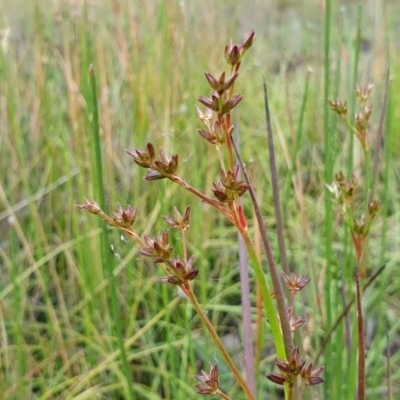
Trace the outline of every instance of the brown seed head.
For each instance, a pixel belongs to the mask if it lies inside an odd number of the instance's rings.
[[[347,112],[347,105],[346,101],[338,100],[335,101],[328,99],[328,102],[332,110],[338,114],[342,119],[346,118]]]
[[[172,218],[168,216],[163,216],[164,220],[173,228],[179,230],[187,230],[189,227],[190,211],[190,207],[187,207],[187,208],[183,217],[182,216],[179,212],[175,206],[174,209],[175,218]]]
[[[173,250],[169,245],[168,236],[168,231],[163,232],[158,234],[156,240],[147,235],[144,236],[144,240],[147,246],[138,251],[138,254],[153,258],[154,263],[159,263],[168,261],[171,257]]]
[[[319,384],[325,381],[324,380],[324,379],[320,377],[320,375],[325,367],[320,367],[314,370],[311,368],[313,368],[313,364],[311,363],[307,366],[305,364],[302,366],[301,373],[301,377],[304,382],[307,386],[311,386]]]
[[[270,374],[266,375],[267,378],[277,384],[282,385],[286,383],[293,385],[296,379],[296,376],[300,374],[301,370],[305,364],[305,360],[299,357],[299,349],[295,348],[292,352],[291,356],[289,360],[282,360],[277,357],[275,363],[279,370],[281,375],[275,374]]]
[[[298,329],[302,326],[303,326],[306,321],[305,319],[299,318],[301,317],[292,316],[289,321],[291,330],[293,332]]]
[[[119,204],[117,212],[114,212],[114,216],[113,220],[115,224],[123,228],[130,228],[134,223],[136,216],[136,208],[133,208],[129,205],[125,211]]]
[[[243,96],[239,94],[236,94],[231,97],[231,98],[227,100],[223,103],[222,110],[221,114],[226,114],[228,113],[239,104],[243,97]]]
[[[310,281],[311,280],[303,275],[299,277],[298,277],[296,272],[293,272],[292,276],[290,278],[284,271],[283,274],[284,282],[289,291],[295,294],[304,288]]]
[[[255,31],[253,28],[244,41],[242,45],[243,52],[242,53],[242,57],[244,53],[244,52],[248,50],[252,45],[254,42],[256,36]]]
[[[145,168],[149,168],[151,167],[155,157],[155,153],[153,145],[149,142],[147,145],[146,151],[144,150],[139,149],[131,150],[126,150],[127,154],[131,156],[138,165]]]
[[[197,100],[209,109],[215,112],[219,112],[220,105],[218,93],[217,92],[213,90],[211,93],[210,98],[205,97],[203,96],[199,96]]]
[[[235,73],[225,80],[225,72],[222,73],[219,79],[217,79],[212,75],[206,71],[205,75],[208,82],[213,90],[217,92],[220,97],[224,92],[225,92],[229,90],[236,80],[239,74],[238,72]]]
[[[148,181],[160,180],[168,177],[168,175],[175,175],[178,168],[178,155],[173,155],[170,159],[162,148],[160,151],[160,160],[152,161],[152,168],[149,168],[149,172],[144,179]]]
[[[218,120],[216,121],[215,121],[214,125],[210,124],[210,132],[200,129],[198,131],[201,136],[210,143],[216,145],[221,145],[226,142],[226,137],[224,132],[221,126],[221,124]],[[233,129],[233,127],[230,128]]]
[[[95,215],[102,214],[103,214],[103,212],[100,207],[95,201],[85,198],[86,204],[80,204],[75,206],[81,210],[88,212]]]
[[[371,81],[364,90],[360,86],[356,85],[355,89],[355,93],[357,98],[360,102],[361,104],[365,104],[369,99],[371,95],[374,85]]]
[[[202,383],[195,386],[197,390],[197,393],[202,394],[209,395],[213,395],[217,394],[219,390],[218,385],[219,387],[218,366],[210,364],[210,373],[206,373],[205,371],[201,370],[201,375],[194,377]]]
[[[170,283],[170,284],[179,285],[195,279],[198,274],[198,269],[192,267],[194,260],[194,256],[190,257],[186,263],[178,257],[176,258],[171,258],[165,261],[166,265],[166,269],[168,273],[168,276],[165,276],[158,279],[159,282]]]
[[[226,60],[229,65],[238,67],[239,66],[244,55],[247,51],[252,45],[254,41],[255,37],[255,30],[253,29],[241,44],[233,44],[232,39],[229,44],[225,46],[225,56]]]
[[[369,201],[368,208],[369,218],[371,222],[373,220],[380,209],[382,205],[382,203],[378,201],[374,200],[370,202]]]
[[[234,66],[240,64],[241,59],[240,54],[240,49],[238,45],[234,45],[231,40],[229,44],[225,46],[225,56],[226,60],[229,65]]]

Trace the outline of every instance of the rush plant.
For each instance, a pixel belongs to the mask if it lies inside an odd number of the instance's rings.
[[[279,373],[268,373],[267,378],[274,383],[284,386],[286,399],[290,400],[302,398],[306,387],[322,383],[322,367],[315,368],[300,357],[300,349],[294,345],[292,333],[304,324],[305,320],[294,314],[294,301],[296,294],[306,286],[310,280],[297,272],[287,273],[278,270],[253,187],[233,135],[235,128],[232,122],[232,112],[244,98],[235,92],[235,86],[239,77],[243,58],[254,42],[255,32],[251,31],[241,44],[229,43],[225,48],[225,58],[229,69],[216,76],[208,72],[204,74],[211,89],[209,97],[201,96],[197,99],[204,108],[197,107],[198,115],[204,126],[198,132],[202,138],[215,148],[220,166],[220,176],[213,184],[214,199],[194,187],[179,174],[179,154],[169,155],[165,149],[156,150],[151,142],[143,148],[125,151],[138,166],[147,170],[146,181],[168,180],[197,197],[200,201],[217,210],[236,228],[242,239],[262,298],[262,303],[276,350],[276,363]],[[162,269],[163,275],[158,278],[158,282],[179,287],[184,296],[193,306],[238,383],[249,400],[256,399],[256,388],[253,370],[254,365],[246,363],[246,380],[242,375],[223,343],[196,296],[194,283],[199,272],[194,256],[189,254],[186,234],[190,226],[190,206],[182,213],[174,207],[174,216],[163,216],[169,228],[179,232],[182,239],[182,252],[178,252],[169,241],[168,229],[153,236],[142,235],[135,230],[136,209],[129,206],[124,210],[120,205],[113,216],[109,216],[97,202],[87,199],[85,204],[77,205],[80,209],[101,217],[109,227],[119,229],[140,247],[138,254],[149,258]],[[248,227],[248,220],[240,200],[248,191],[251,195],[266,254],[272,288],[266,278],[266,269],[259,260]],[[219,396],[224,399],[230,398],[219,385],[218,367],[211,364],[209,372],[202,371],[196,378],[201,383],[196,386],[198,394]],[[243,317],[250,315],[248,279],[242,280],[242,295]],[[251,329],[243,329],[247,348],[246,359],[253,360]],[[274,154],[267,99],[265,96],[271,160]],[[277,179],[275,164],[271,162],[271,170],[275,184]],[[288,289],[289,295],[285,295],[284,286]],[[245,180],[241,180],[240,173],[244,174]],[[273,193],[279,199],[278,192]]]

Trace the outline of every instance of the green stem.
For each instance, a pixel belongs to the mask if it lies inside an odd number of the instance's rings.
[[[229,134],[230,122],[230,114],[226,114],[225,117],[222,115],[218,115],[218,119],[220,120],[221,125],[224,130],[226,141],[228,160],[229,169],[232,170],[234,166],[234,161],[231,135]]]
[[[371,168],[370,153],[368,149],[363,146],[365,171],[365,194],[366,208],[368,207],[369,199],[369,195],[371,188]],[[367,208],[366,211],[367,213]]]
[[[92,110],[93,114],[92,119],[93,123],[92,128],[93,137],[94,153],[94,161],[95,171],[94,171],[95,186],[97,189],[97,197],[101,208],[104,209],[105,207],[105,195],[103,180],[103,176],[102,161],[100,141],[99,126],[99,118],[97,98],[97,90],[95,72],[93,65],[90,65],[89,71],[90,75],[90,79],[92,99]]]
[[[294,347],[285,301],[283,290],[279,277],[267,232],[263,221],[260,208],[255,195],[254,189],[251,183],[250,178],[243,161],[235,141],[232,141],[233,146],[247,184],[249,185],[249,192],[251,197],[258,223],[262,240],[264,246],[273,285],[275,291],[280,319],[280,325],[282,328],[282,334],[279,329],[279,335],[275,336],[279,342],[275,342],[279,358],[284,359],[291,354]],[[267,303],[269,303],[268,297],[271,298],[264,274],[246,228],[241,228],[241,224],[237,223],[236,225],[244,238],[249,254],[251,262],[255,268],[257,281],[260,286],[260,291],[262,292],[261,285],[266,285],[267,290],[262,294],[266,311]],[[284,349],[282,353],[278,351],[279,343],[284,342]],[[275,311],[272,315],[276,318]]]
[[[255,400],[255,399],[244,379],[230,357],[225,347],[214,328],[214,327],[204,312],[195,295],[190,285],[188,283],[180,285],[180,286],[194,307],[200,318],[206,327],[211,336],[226,362],[228,366],[234,375],[237,381],[242,388],[246,395],[247,399],[251,400]]]
[[[325,163],[324,177],[325,183],[331,183],[333,176],[333,152],[332,139],[333,135],[330,129],[329,113],[329,109],[327,101],[330,93],[330,80],[331,74],[330,67],[331,17],[331,0],[325,1],[325,21],[324,44],[324,137],[324,148],[325,156],[324,165]],[[324,283],[325,295],[324,294],[325,302],[326,319],[325,330],[330,331],[332,324],[332,310],[331,295],[332,273],[332,254],[333,206],[328,189],[325,189],[325,257],[327,269],[326,278]],[[332,386],[332,344],[328,342],[325,354],[325,362],[327,367],[325,371],[326,384],[325,385],[325,398],[330,397]]]
[[[113,264],[110,258],[108,232],[108,228],[104,223],[102,227],[103,231],[101,237],[101,245],[102,257],[106,266],[109,279],[110,279],[111,303],[113,318],[115,322],[115,327],[118,345],[120,351],[124,373],[127,384],[130,399],[135,399],[136,397],[133,389],[133,385],[129,366],[126,351],[124,346],[123,333],[119,309],[116,278],[113,272]],[[95,181],[100,206],[103,210],[105,207],[105,194],[103,182],[102,163],[99,128],[99,118],[97,98],[97,88],[95,72],[92,64],[89,69],[90,75],[90,81],[92,96],[93,118],[93,135],[95,163],[94,167]]]
[[[278,357],[284,360],[286,359],[286,354],[284,341],[275,308],[269,287],[265,277],[264,272],[259,261],[247,230],[240,229],[240,232],[244,240],[250,261],[253,267],[263,300],[264,305],[271,329]]]

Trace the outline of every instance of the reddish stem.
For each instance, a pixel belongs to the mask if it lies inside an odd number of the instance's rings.
[[[365,400],[365,342],[364,338],[363,315],[361,301],[361,292],[360,288],[358,271],[356,268],[356,272],[355,276],[356,278],[357,300],[357,307],[358,335],[359,342],[358,357],[358,400]]]

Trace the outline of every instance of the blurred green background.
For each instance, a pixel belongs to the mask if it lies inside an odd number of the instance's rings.
[[[167,227],[160,215],[171,215],[175,205],[182,213],[188,204],[193,208],[189,244],[200,272],[194,287],[200,300],[238,362],[242,365],[240,292],[236,232],[217,213],[169,182],[144,182],[144,172],[125,154],[125,149],[144,148],[148,141],[172,154],[179,154],[181,176],[211,196],[212,182],[219,179],[219,163],[215,151],[196,134],[201,125],[195,109],[196,97],[210,93],[203,72],[219,75],[225,69],[224,48],[230,38],[239,43],[253,27],[258,37],[245,59],[235,89],[245,97],[237,109],[243,157],[252,174],[273,244],[277,249],[266,139],[262,84],[264,77],[269,90],[288,254],[291,268],[312,278],[312,283],[299,295],[297,313],[307,319],[299,345],[309,361],[315,357],[327,332],[354,294],[354,264],[349,237],[335,212],[328,222],[324,198],[327,154],[332,154],[332,172],[354,170],[363,182],[361,151],[342,122],[327,109],[325,91],[331,99],[347,99],[351,113],[355,110],[354,85],[374,81],[371,151],[380,153],[376,198],[384,204],[371,233],[368,275],[372,275],[383,264],[387,268],[364,294],[368,399],[389,398],[387,353],[390,349],[392,399],[400,393],[399,210],[399,137],[400,5],[397,1],[331,2],[315,1],[182,1],[168,0],[128,1],[1,1],[0,26],[0,399],[196,399],[194,376],[211,362],[220,366],[222,388],[237,400],[243,397],[189,304],[179,298],[175,288],[155,282],[160,273],[154,265],[136,256],[137,248],[116,231],[110,231],[106,250],[100,239],[101,222],[75,208],[87,197],[104,201],[110,215],[119,204],[137,206],[136,232],[153,234]],[[326,383],[307,396],[313,399],[354,399],[356,376],[355,312],[354,308],[336,330],[320,364],[325,365]],[[93,167],[93,105],[89,66],[94,65],[97,86],[105,198],[98,199]],[[258,379],[258,398],[281,398],[263,376],[273,370],[273,344],[265,322],[265,346]],[[379,128],[388,67],[390,71],[390,86],[382,145],[374,147]],[[252,210],[249,199],[243,199],[250,219]],[[179,250],[180,238],[171,232],[172,241]],[[327,242],[333,252],[327,264]],[[328,40],[325,28],[327,19],[330,23]],[[120,356],[121,342],[127,354]],[[326,136],[331,138],[328,150]]]

